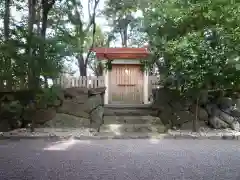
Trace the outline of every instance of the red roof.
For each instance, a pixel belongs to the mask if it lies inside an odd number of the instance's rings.
[[[101,60],[102,59],[137,59],[146,58],[149,54],[147,48],[94,48],[93,50],[96,54],[97,58]]]

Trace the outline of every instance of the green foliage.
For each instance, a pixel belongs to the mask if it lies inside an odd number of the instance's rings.
[[[207,99],[208,90],[224,89],[229,88],[234,89],[240,84],[240,72],[236,68],[236,64],[239,64],[240,24],[239,18],[240,12],[240,0],[231,1],[227,0],[217,0],[213,1],[207,0],[166,0],[158,1],[154,0],[149,3],[144,10],[145,25],[149,38],[150,44],[150,48],[153,54],[152,59],[148,64],[156,64],[160,72],[165,74],[167,79],[171,78],[172,82],[176,88],[185,94],[196,99],[197,107],[200,99]],[[196,113],[196,117],[193,121],[193,131],[197,131],[196,124],[198,116]],[[160,63],[160,57],[164,61]],[[161,72],[161,69],[165,70]]]
[[[91,44],[93,41],[93,37],[94,39],[94,47],[101,47],[99,48],[105,47],[109,47],[110,40],[109,39],[107,34],[103,32],[103,31],[97,24],[96,26],[96,31],[94,37],[91,35],[93,34],[92,29],[89,33],[86,44],[86,51],[88,51],[92,44]],[[88,65],[96,76],[102,76],[103,74],[104,67],[101,61],[97,60],[96,58],[96,54],[93,52],[92,51],[88,59]]]
[[[40,108],[45,108],[52,107],[54,106],[56,101],[59,100],[59,95],[61,92],[60,88],[56,87],[52,87],[50,88],[46,88],[42,89],[42,92],[37,94],[36,95],[36,99],[35,99],[37,107]]]
[[[110,71],[112,70],[112,60],[108,60],[105,64],[105,69],[106,69]]]
[[[109,26],[111,27],[111,31],[110,33],[111,37],[113,40],[120,36],[121,40],[122,46],[142,46],[144,43],[145,33],[141,30],[142,26],[142,18],[136,18],[134,15],[139,9],[141,3],[137,0],[127,0],[129,1],[121,0],[107,0],[105,3],[105,8],[103,12],[108,21]]]
[[[22,111],[22,106],[19,101],[10,101],[12,102],[4,103],[1,105],[1,112],[7,112],[15,114],[20,115]]]
[[[238,0],[231,3],[227,0],[205,1],[196,0],[194,1],[166,0],[164,1],[152,1],[148,8],[144,9],[144,13],[146,28],[150,41],[151,49],[154,57],[148,64],[157,63],[160,69],[163,64],[167,76],[175,77],[175,85],[185,91],[200,90],[204,88],[210,89],[219,88],[234,88],[239,84],[240,76],[239,71],[234,67],[239,63],[239,56],[240,32],[239,28],[240,24],[239,18],[240,12],[239,8],[240,4]],[[159,58],[163,58],[164,62],[160,65]]]
[[[88,14],[89,16],[86,22],[86,17],[83,11],[83,6],[81,1],[77,0],[67,0],[65,1],[61,1],[60,5],[58,6],[57,11],[61,12],[66,14],[63,19],[67,19],[58,27],[59,36],[60,35],[63,41],[67,45],[67,49],[70,54],[70,56],[74,57],[77,61],[77,63],[81,76],[87,76],[87,67],[92,64],[90,56],[92,47],[95,47],[95,43],[101,43],[102,38],[100,35],[98,40],[97,37],[98,35],[94,35],[99,32],[99,28],[97,28],[95,20],[98,6],[99,0],[89,0],[87,1],[89,9],[88,10]],[[96,42],[94,41],[96,37]]]
[[[5,7],[1,10],[0,17],[5,20],[3,28],[0,28],[0,90],[6,89],[11,90],[17,88],[32,88],[40,85],[39,78],[44,75],[45,79],[57,77],[62,71],[64,64],[64,58],[66,55],[66,47],[60,38],[56,28],[58,23],[57,21],[53,21],[55,17],[51,11],[55,11],[56,7],[50,8],[50,15],[48,15],[47,25],[47,31],[51,31],[44,36],[42,27],[40,26],[43,7],[41,5],[41,1],[37,0],[34,12],[37,20],[31,23],[31,16],[24,7],[28,6],[27,2],[13,0],[8,4],[10,9],[16,8],[20,16],[22,16],[20,21],[16,18],[15,14],[7,14],[7,7],[4,1],[0,3],[0,7]],[[33,28],[31,33],[29,28],[31,24],[38,28]],[[44,49],[43,56],[41,54],[41,49]]]

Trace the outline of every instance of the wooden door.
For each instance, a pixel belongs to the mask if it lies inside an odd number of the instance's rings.
[[[113,65],[112,70],[110,73],[110,83],[109,98],[109,102],[113,104],[142,104],[143,102],[143,74],[140,69],[140,65]]]

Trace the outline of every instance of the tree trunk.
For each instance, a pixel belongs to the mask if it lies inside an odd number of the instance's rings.
[[[46,77],[44,77],[44,87],[47,88],[48,88],[48,78]]]
[[[96,76],[103,76],[103,74],[104,68],[102,63],[100,61],[98,65],[97,63],[97,69],[96,73],[97,71]]]
[[[26,82],[25,77],[26,76],[22,75],[19,80],[20,80],[20,89],[24,89],[25,87]]]
[[[9,46],[10,29],[10,27],[9,29],[10,23],[10,10],[11,0],[5,0],[5,4],[4,21],[4,32],[5,44],[8,48]],[[11,58],[10,58],[6,56],[4,58],[5,63],[3,64],[5,65],[4,68],[8,71],[6,71],[3,73],[8,75],[4,77],[7,77],[6,82],[6,86],[8,90],[12,90],[13,83],[12,82],[12,76],[11,63],[12,65],[11,60]]]
[[[192,129],[193,132],[197,132],[198,127],[197,129],[198,114],[199,99],[199,97],[197,97],[196,108],[196,109],[195,119],[193,119],[193,123],[192,126],[193,124]]]
[[[32,46],[33,42],[33,27],[35,19],[35,12],[36,0],[28,0],[28,11],[29,15],[28,22],[28,30],[27,45],[26,52],[28,56],[28,85],[29,89],[35,89],[36,87],[39,83],[37,79],[36,78],[36,66],[35,59],[33,59],[33,50]]]
[[[50,1],[50,2],[47,0],[43,0],[41,1],[42,7],[42,28],[40,33],[41,37],[40,52],[40,61],[42,61],[42,71],[44,71],[44,67],[46,67],[48,62],[47,61],[45,56],[45,52],[46,36],[47,24],[49,11],[51,10],[55,2],[55,0]],[[49,77],[44,76],[44,85],[46,89],[48,87],[47,78]],[[40,71],[38,75],[40,78]]]
[[[33,42],[33,27],[35,20],[35,12],[36,0],[28,0],[28,9],[29,13],[28,24],[28,30],[27,47],[26,52],[28,55],[28,85],[29,89],[36,89],[38,86],[39,80],[36,79],[36,72],[38,67],[36,66],[35,59],[31,58],[33,57],[33,50],[32,46]],[[35,124],[35,119],[32,119],[31,130],[31,132],[34,132]]]
[[[123,30],[123,39],[124,43],[123,41],[123,47],[127,47],[128,34],[127,33],[127,28]]]
[[[120,31],[120,34],[122,47],[124,47],[124,36],[122,31]]]
[[[80,76],[87,76],[87,66],[84,60],[84,58],[82,54],[80,55],[79,55],[76,57],[78,61],[78,65],[80,73]]]

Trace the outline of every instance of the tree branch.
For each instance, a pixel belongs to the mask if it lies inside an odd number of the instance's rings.
[[[93,0],[88,0],[88,11],[89,19],[91,19],[90,6],[90,2]]]
[[[83,31],[83,23],[81,17],[81,15],[78,9],[78,5],[76,1],[77,0],[71,0],[71,1],[73,4],[75,15],[72,14],[71,11],[69,11],[68,16],[72,24],[75,24],[73,25],[78,26],[80,31]],[[70,8],[68,4],[68,8],[71,9],[71,6]]]
[[[92,41],[92,44],[89,50],[85,60],[85,66],[89,65],[88,64],[89,57],[95,44],[95,40],[96,26],[95,20],[96,14],[96,9],[98,4],[100,0],[95,0],[94,8],[94,12],[93,13],[91,22],[93,25]]]
[[[96,11],[98,5],[100,1],[101,0],[95,0],[94,4],[93,13],[91,16],[90,12],[89,12],[89,17],[90,15],[89,19],[90,19],[89,23],[84,31],[85,33],[89,31],[90,27],[95,23]],[[91,5],[87,6],[89,7],[89,11],[90,11],[90,6]],[[89,0],[89,4],[90,3],[90,0]]]

